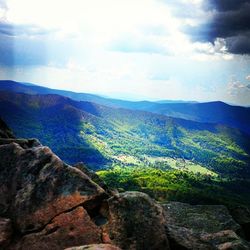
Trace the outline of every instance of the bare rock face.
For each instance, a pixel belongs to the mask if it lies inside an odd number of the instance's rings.
[[[167,232],[170,243],[171,249],[198,249],[202,250],[225,249],[250,249],[249,243],[239,237],[242,233],[241,227],[233,220],[226,207],[219,205],[193,205],[177,202],[171,202],[163,206],[165,211]]]
[[[74,247],[65,249],[66,250],[121,250],[120,248],[110,244],[93,244],[91,245],[87,245],[78,247]]]
[[[165,232],[163,211],[161,207],[154,202],[148,195],[138,192],[124,192],[126,193],[121,193],[116,196],[111,198],[107,201],[109,208],[109,222],[107,226],[107,230],[113,243],[123,249],[151,250],[162,249],[169,249],[168,242]]]
[[[109,188],[104,182],[94,171],[89,169],[81,162],[78,163],[72,166],[78,169],[84,173],[89,177],[90,177],[92,181],[93,181],[106,191],[108,193],[112,195],[112,191]]]
[[[1,207],[0,214],[4,214],[13,219],[15,226],[19,229],[21,233],[31,232],[40,229],[56,216],[90,200],[96,200],[105,194],[104,190],[94,183],[91,179],[78,169],[69,166],[65,164],[46,147],[37,147],[26,149],[15,143],[0,146],[0,153],[1,157],[0,168],[0,191],[9,191],[7,192],[0,192]]]
[[[19,145],[24,149],[28,149],[29,148],[42,146],[40,142],[36,139],[23,139],[7,138],[0,138],[0,145],[4,145],[13,143],[17,143]]]
[[[15,248],[18,249],[46,250],[57,249],[63,249],[66,247],[83,244],[101,243],[101,231],[99,227],[95,225],[84,208],[82,207],[78,207],[71,211],[63,213],[54,218],[49,224],[47,224],[43,230],[36,233],[32,233],[25,236],[23,238],[18,244]]]
[[[234,231],[230,230],[226,230],[215,233],[207,234],[202,234],[200,237],[201,241],[209,243],[209,245],[213,247],[213,248],[210,249],[227,250],[249,250],[250,248],[250,244],[238,236]]]
[[[0,219],[0,249],[27,250],[44,250],[48,249],[59,250],[72,246],[99,243],[103,242],[103,237],[101,228],[95,224],[94,218],[97,214],[98,208],[104,199],[108,197],[105,191],[85,174],[81,171],[64,163],[47,147],[42,146],[37,140],[30,139],[0,138],[0,216],[5,217],[10,219]],[[15,231],[12,237],[12,224]]]

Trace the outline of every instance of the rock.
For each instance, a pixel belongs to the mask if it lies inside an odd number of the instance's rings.
[[[2,249],[7,246],[10,242],[12,234],[12,225],[10,219],[4,218],[0,218],[0,249]]]
[[[246,250],[250,249],[249,243],[239,237],[236,233],[231,230],[226,230],[215,233],[201,233],[195,232],[190,228],[170,226],[168,228],[168,234],[169,238],[170,248],[176,250],[234,250]]]
[[[106,195],[103,189],[96,184],[86,175],[78,169],[69,166],[64,163],[47,147],[36,147],[24,149],[19,145],[15,143],[5,144],[0,146],[0,153],[1,157],[0,166],[0,214],[6,215],[12,219],[15,226],[21,233],[25,233],[39,230],[52,220],[56,216],[71,209],[87,202],[92,201],[88,205],[90,209],[98,206],[101,201]]]
[[[90,245],[87,245],[78,247],[74,247],[65,249],[66,250],[121,250],[120,248],[113,245],[107,244],[94,244]]]
[[[225,230],[216,233],[210,234],[202,234],[200,237],[202,241],[207,242],[214,248],[211,249],[226,250],[249,250],[250,248],[250,244],[239,237],[236,233],[231,230]]]
[[[84,208],[80,206],[69,212],[63,213],[55,217],[50,223],[46,225],[44,229],[39,232],[26,235],[22,239],[17,246],[13,247],[13,249],[19,249],[40,250],[60,250],[69,247],[78,245],[82,245],[96,243],[101,243],[101,229],[97,226],[93,222]]]
[[[206,242],[201,240],[199,234],[194,232],[190,229],[184,227],[172,226],[168,225],[167,232],[168,237],[170,246],[170,249],[179,250],[214,250],[211,245]]]
[[[250,212],[249,208],[242,206],[236,206],[238,207],[234,207],[230,208],[230,212],[235,221],[241,226],[244,232],[244,237],[245,235],[246,240],[250,241]]]
[[[103,199],[108,197],[105,191],[84,173],[78,169],[70,166],[64,163],[47,147],[42,146],[36,139],[23,139],[7,138],[0,138],[0,153],[1,157],[0,166],[0,215],[11,218],[15,229],[14,235],[8,249],[28,249],[32,250],[41,249],[51,249],[60,250],[71,246],[98,243],[102,243],[104,239],[110,237],[102,233],[101,227],[95,224],[98,218],[106,223],[105,218],[100,215],[99,212]],[[11,228],[10,220],[6,219],[0,219],[0,248],[8,243],[11,237]]]
[[[77,168],[87,175],[88,176],[97,184],[104,189],[107,193],[111,193],[110,189],[108,187],[102,179],[93,171],[89,169],[81,162],[79,163],[78,163],[72,166],[76,168]]]
[[[248,249],[248,243],[235,234],[235,232],[242,234],[241,227],[233,219],[225,206],[219,205],[193,205],[177,202],[171,202],[163,206],[165,211],[167,232],[171,248],[175,249],[228,249],[226,248],[220,248],[227,246],[234,246],[234,248],[227,248],[230,249]],[[243,248],[235,248],[239,247]]]
[[[0,138],[14,138],[14,136],[12,132],[8,127],[4,121],[0,118]]]
[[[221,205],[192,205],[184,203],[178,202],[169,202],[163,206],[164,208],[168,225],[173,225],[182,227],[191,228],[195,231],[200,232],[212,233],[224,230],[232,230],[236,232],[240,232],[241,228],[233,219],[228,210],[225,206]]]
[[[22,148],[26,149],[34,147],[42,146],[40,142],[36,139],[20,139],[4,138],[0,138],[0,145],[4,145],[12,143],[16,143],[22,147]]]
[[[169,249],[168,242],[165,232],[163,211],[161,207],[154,202],[148,195],[138,192],[125,192],[111,198],[107,201],[109,209],[109,223],[105,226],[107,231],[109,232],[110,238],[113,244],[118,246],[122,249],[152,250],[157,249]]]

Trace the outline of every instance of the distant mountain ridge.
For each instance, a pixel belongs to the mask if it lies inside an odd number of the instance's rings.
[[[201,122],[221,124],[224,125],[239,129],[250,135],[250,108],[248,107],[233,106],[219,101],[215,102],[200,103],[192,102],[175,102],[161,101],[157,102],[145,101],[138,101],[138,102],[107,98],[92,94],[81,93],[77,93],[69,91],[52,89],[31,84],[21,83],[12,81],[2,80],[0,82],[0,90],[4,91],[19,92],[33,95],[38,94],[57,94],[63,96],[65,96],[77,101],[87,101],[111,107],[116,107],[135,110],[139,110],[151,112],[172,117]]]
[[[113,163],[135,165],[150,164],[151,161],[162,161],[158,164],[168,166],[167,157],[174,159],[184,159],[201,165],[218,173],[235,176],[250,176],[250,147],[249,143],[250,137],[236,129],[216,124],[204,123],[169,117],[144,111],[133,110],[121,108],[109,107],[90,102],[79,102],[63,96],[53,94],[47,95],[32,95],[20,93],[6,92],[1,91],[0,96],[0,115],[13,129],[19,137],[36,137],[43,143],[49,146],[64,160],[69,163],[83,161],[94,170],[112,166]]]

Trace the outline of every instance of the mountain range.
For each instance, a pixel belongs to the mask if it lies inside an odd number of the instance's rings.
[[[12,128],[19,137],[36,137],[43,143],[49,146],[64,160],[69,163],[82,161],[95,170],[109,168],[115,165],[126,166],[152,166],[164,169],[181,167],[196,169],[201,172],[206,170],[208,174],[242,177],[250,176],[250,136],[240,130],[219,124],[198,122],[156,114],[151,112],[104,106],[96,103],[83,101],[76,101],[64,96],[52,94],[40,95],[34,95],[12,92],[0,91],[0,115]]]
[[[250,204],[250,160],[249,109],[244,107],[238,107],[219,102],[205,103],[183,102],[179,103],[155,102],[133,102],[106,98],[94,95],[49,89],[31,84],[6,81],[0,81],[0,117],[12,128],[14,133],[20,138],[38,138],[42,144],[48,146],[63,160],[69,164],[81,162],[93,170],[112,188],[122,191],[142,191],[161,201],[173,200],[198,204]],[[168,109],[172,111],[172,116],[165,115],[163,111]]]
[[[32,95],[41,94],[55,94],[67,97],[77,101],[87,101],[106,106],[126,109],[146,111],[172,117],[201,122],[220,124],[239,129],[248,134],[250,134],[250,108],[248,107],[233,106],[219,101],[203,103],[178,101],[180,102],[161,101],[157,102],[143,101],[134,102],[130,101],[106,98],[96,95],[84,93],[77,93],[70,91],[52,89],[35,85],[34,84],[24,83],[6,80],[0,80],[0,91],[7,91],[30,94]]]

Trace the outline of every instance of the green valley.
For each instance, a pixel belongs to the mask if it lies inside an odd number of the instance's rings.
[[[0,92],[0,115],[13,130],[18,137],[34,137],[39,139],[44,145],[48,145],[58,156],[68,163],[73,164],[81,161],[97,173],[110,187],[121,190],[140,190],[148,193],[160,201],[168,199],[186,201],[196,203],[224,203],[228,202],[245,204],[249,201],[250,153],[249,136],[237,129],[218,124],[204,123],[169,117],[144,111],[131,110],[104,106],[89,102],[80,102],[58,95],[31,95],[7,92]]]

